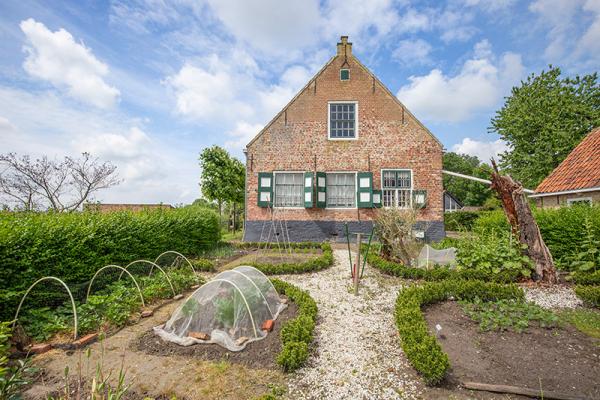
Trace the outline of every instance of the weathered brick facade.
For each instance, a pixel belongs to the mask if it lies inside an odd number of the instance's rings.
[[[373,172],[373,189],[381,189],[381,169],[411,169],[413,177],[413,189],[427,189],[427,205],[420,212],[420,219],[429,226],[428,239],[438,239],[443,237],[442,145],[395,97],[383,84],[352,55],[351,45],[343,38],[338,45],[337,53],[325,66],[301,91],[248,145],[246,151],[246,219],[245,240],[259,240],[262,222],[271,218],[271,209],[257,206],[258,173],[276,171]],[[342,222],[352,222],[355,229],[369,230],[377,209],[352,208],[348,209],[313,208],[286,209],[285,214],[292,240],[324,239],[340,233]],[[357,101],[358,131],[357,140],[330,140],[328,133],[328,105],[329,101]],[[350,70],[350,80],[340,81],[340,70],[342,66]]]

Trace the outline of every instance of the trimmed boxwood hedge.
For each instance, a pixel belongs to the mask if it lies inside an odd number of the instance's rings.
[[[319,256],[309,260],[299,263],[282,263],[278,264],[260,263],[249,261],[249,265],[250,265],[258,269],[265,274],[277,275],[278,274],[296,274],[317,271],[330,267],[333,263],[334,259],[331,245],[328,243],[316,244],[311,242],[311,247],[303,243],[301,248],[320,247],[323,253]]]
[[[462,300],[471,300],[478,298],[487,301],[494,301],[502,299],[509,299],[524,300],[524,291],[514,284],[505,285],[480,281],[446,280],[439,282],[426,283],[421,286],[412,286],[400,291],[396,301],[394,315],[396,324],[400,337],[401,346],[409,361],[413,366],[423,377],[427,384],[432,385],[440,383],[444,378],[450,366],[447,354],[442,349],[434,336],[429,333],[428,327],[421,309],[422,306],[444,301],[451,297]]]
[[[595,285],[600,286],[600,270],[593,272],[589,272],[577,271],[572,274],[572,278],[575,283],[581,285]]]
[[[594,307],[600,308],[600,286],[591,286],[575,285],[575,292],[578,297],[582,299],[585,304]]]
[[[451,269],[447,267],[437,266],[430,269],[409,267],[402,264],[386,260],[371,251],[367,258],[369,265],[381,271],[386,274],[407,279],[422,279],[428,281],[438,281],[450,279],[459,280],[479,280],[503,283],[508,283],[517,281],[520,277],[519,271],[511,270],[506,270],[496,274],[484,271],[471,269]]]
[[[284,294],[298,306],[298,316],[286,322],[281,329],[280,333],[282,344],[282,350],[277,357],[277,363],[287,372],[291,372],[303,366],[309,354],[309,348],[313,340],[313,333],[315,326],[318,309],[316,303],[306,290],[304,291],[293,285],[277,279],[270,279],[276,289],[280,294]]]
[[[73,213],[20,213],[0,212],[0,302],[2,306],[0,318],[7,319],[11,317],[22,294],[34,281],[44,276],[57,276],[74,288],[89,280],[97,269],[105,265],[112,264],[122,265],[137,259],[153,259],[165,250],[175,250],[186,255],[196,255],[213,246],[220,240],[219,216],[211,210],[195,208],[132,212],[125,211],[110,213],[81,212]],[[32,292],[32,301],[47,305],[55,300],[51,293],[45,293],[41,286]],[[60,293],[60,302],[64,301],[64,294]]]

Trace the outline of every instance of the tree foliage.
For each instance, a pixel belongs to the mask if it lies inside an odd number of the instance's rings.
[[[473,181],[467,179],[444,175],[443,180],[444,189],[452,194],[466,206],[481,206],[493,195],[488,185]],[[491,167],[487,164],[483,163],[475,156],[471,156],[452,152],[444,153],[443,160],[443,168],[446,170],[486,179],[490,179],[491,173]]]
[[[509,145],[509,150],[500,156],[500,166],[514,178],[529,188],[535,188],[552,170],[558,166],[589,131],[600,124],[600,88],[596,73],[590,75],[561,78],[561,69],[550,66],[549,71],[543,71],[538,75],[532,74],[518,87],[513,88],[510,96],[506,98],[505,103],[492,120],[489,131],[500,135]]]

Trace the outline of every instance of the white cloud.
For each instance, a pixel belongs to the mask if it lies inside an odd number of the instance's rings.
[[[30,93],[20,90],[0,86],[0,108],[4,114],[0,121],[0,126],[6,126],[7,120],[12,130],[8,135],[2,136],[2,127],[0,131],[3,152],[11,151],[34,156],[46,155],[50,157],[62,157],[66,155],[76,155],[85,151],[117,165],[118,176],[125,181],[116,187],[99,193],[98,199],[109,202],[132,202],[137,203],[160,202],[174,203],[194,200],[190,190],[197,187],[197,162],[195,153],[190,152],[188,148],[181,149],[171,142],[166,142],[144,131],[139,121],[127,117],[119,113],[94,110],[84,110],[65,103],[57,96],[52,93]]]
[[[500,139],[490,142],[478,141],[467,137],[463,139],[461,143],[456,144],[452,146],[452,151],[457,153],[469,155],[478,157],[481,161],[489,164],[492,157],[497,161],[499,159],[498,155],[503,152],[508,150],[508,146],[504,141]]]
[[[0,117],[0,136],[5,135],[11,134],[15,132],[16,132],[16,128],[8,119],[1,116]]]
[[[207,0],[219,19],[223,23],[230,33],[234,35],[239,42],[248,43],[257,49],[271,54],[288,54],[296,49],[314,44],[317,37],[317,29],[319,22],[319,4],[317,0],[294,1],[290,2],[277,0],[237,1],[233,0]]]
[[[61,29],[55,32],[50,31],[45,25],[31,18],[21,22],[20,27],[26,37],[27,45],[23,47],[27,54],[23,67],[32,76],[49,82],[59,88],[66,88],[68,94],[74,98],[101,108],[111,107],[118,99],[120,92],[105,82],[104,78],[109,72],[108,66],[97,59],[89,48],[80,43],[76,43],[73,37],[68,31]]]
[[[581,37],[575,49],[575,55],[578,57],[582,57],[591,56],[594,60],[598,60],[600,57],[600,1],[596,0],[587,0],[583,7],[583,10],[594,15],[592,23]]]
[[[432,48],[429,43],[422,39],[415,39],[413,40],[401,40],[396,48],[392,53],[392,58],[400,63],[408,66],[415,65],[426,65],[431,64],[432,61],[430,55]]]
[[[245,147],[262,129],[265,126],[261,124],[252,124],[242,121],[236,124],[235,128],[227,133],[228,136],[233,138],[225,142],[225,147],[231,150],[238,150]]]
[[[489,43],[479,43],[476,47],[476,53],[474,58],[467,60],[458,74],[451,76],[446,75],[439,69],[432,69],[429,74],[422,76],[411,76],[409,84],[400,88],[396,96],[418,115],[433,121],[458,122],[466,120],[479,111],[485,111],[495,106],[501,98],[503,93],[522,76],[524,69],[522,65],[520,56],[513,53],[506,53],[497,62],[489,50]]]
[[[487,12],[494,12],[506,10],[516,4],[517,0],[465,0],[464,3],[468,6],[477,6],[481,8]]]

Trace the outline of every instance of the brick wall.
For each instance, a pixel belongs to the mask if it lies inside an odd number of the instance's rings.
[[[269,210],[257,206],[257,196],[258,172],[285,171],[320,171],[325,172],[342,171],[373,172],[373,189],[381,189],[381,169],[413,169],[413,189],[426,189],[428,197],[427,206],[420,213],[421,221],[443,221],[442,146],[408,111],[404,109],[384,87],[351,55],[351,46],[346,47],[347,63],[344,67],[350,69],[350,81],[339,81],[339,71],[344,61],[343,48],[338,47],[338,53],[322,71],[272,122],[247,148],[247,221],[262,221],[270,218]],[[328,101],[358,101],[358,140],[328,140]],[[309,209],[288,209],[285,214],[286,219],[294,221],[371,221],[376,211],[371,209],[357,209],[339,210],[313,208]]]

